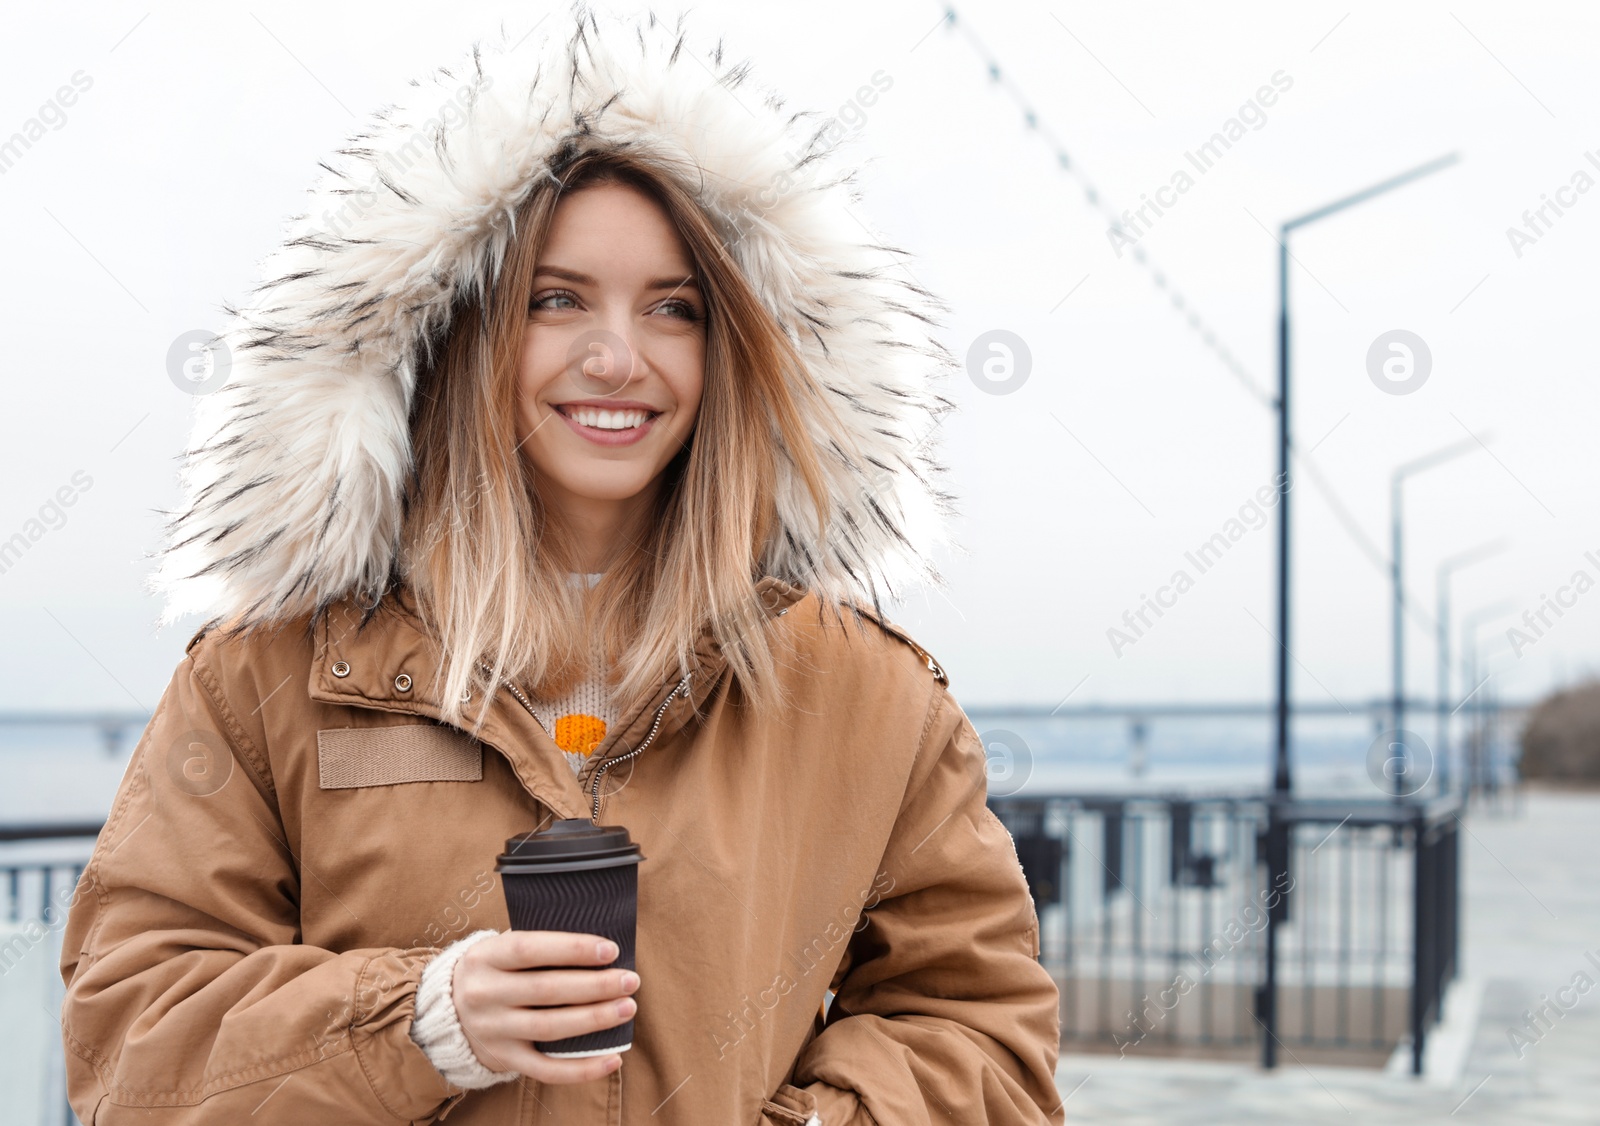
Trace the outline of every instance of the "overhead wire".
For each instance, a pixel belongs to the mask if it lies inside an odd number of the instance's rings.
[[[1059,170],[1076,182],[1087,205],[1102,215],[1113,228],[1122,229],[1120,213],[1087,171],[1081,159],[1070,154],[985,43],[951,5],[943,4],[946,29],[958,30],[983,63],[991,82],[1005,91],[1018,108],[1028,129],[1038,135],[1054,154]],[[1272,412],[1278,409],[1278,398],[1268,393],[1200,313],[1195,305],[1140,245],[1134,245],[1128,253],[1177,312],[1183,316],[1204,347],[1218,360],[1255,402]],[[1373,567],[1388,578],[1392,563],[1360,526],[1308,451],[1291,441],[1292,458],[1303,465],[1344,532]],[[1418,608],[1421,600],[1407,589],[1404,600],[1411,617],[1432,629],[1432,620]]]

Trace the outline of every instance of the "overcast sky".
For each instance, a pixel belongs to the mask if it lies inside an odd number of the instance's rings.
[[[1443,557],[1502,539],[1500,552],[1456,575],[1456,612],[1506,605],[1480,632],[1501,695],[1526,699],[1593,669],[1600,646],[1600,592],[1573,578],[1600,580],[1600,524],[1595,517],[1595,273],[1600,196],[1600,11],[1572,4],[983,3],[944,24],[942,4],[823,2],[798,7],[700,2],[695,17],[796,107],[857,118],[847,104],[881,71],[890,82],[849,142],[868,164],[862,215],[917,256],[912,273],[953,307],[946,342],[962,358],[985,332],[1013,332],[1032,356],[1026,380],[1006,395],[961,377],[943,449],[962,508],[945,591],[916,593],[895,614],[946,666],[962,703],[1268,698],[1273,683],[1273,525],[1248,506],[1273,478],[1277,229],[1280,222],[1450,152],[1458,164],[1294,234],[1294,434],[1314,460],[1295,478],[1295,696],[1349,702],[1385,693],[1389,681],[1388,494],[1394,466],[1463,441],[1471,452],[1409,481],[1406,583],[1420,601],[1408,634],[1412,690],[1432,692],[1435,568]],[[217,328],[223,301],[241,301],[327,152],[414,76],[450,62],[501,19],[521,29],[567,5],[385,2],[11,6],[4,18],[0,141],[38,121],[31,145],[0,160],[8,398],[1,449],[0,540],[23,531],[53,497],[73,501],[0,577],[0,708],[153,707],[198,621],[155,632],[158,603],[142,591],[194,402],[167,379],[166,349],[184,331]],[[1397,329],[1421,338],[1432,360],[1425,381],[1403,395],[1368,374],[1373,342]],[[1558,594],[1570,604],[1515,649],[1505,629]],[[1143,260],[1108,236],[1108,211],[1129,211]],[[1232,531],[1229,551],[1203,572],[1185,553]],[[1158,595],[1170,604],[1135,636],[1122,619]]]

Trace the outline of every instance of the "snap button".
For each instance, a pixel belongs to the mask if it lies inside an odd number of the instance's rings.
[[[402,673],[397,676],[394,681],[394,685],[397,690],[401,692],[408,692],[412,686],[412,678],[407,674]]]
[[[348,676],[350,671],[350,667],[348,663],[342,660],[336,662],[332,665],[331,670],[334,676],[341,678]]]

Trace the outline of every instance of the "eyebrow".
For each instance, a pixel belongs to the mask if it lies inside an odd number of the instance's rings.
[[[581,272],[557,266],[540,266],[537,270],[535,276],[554,276],[580,284],[597,285],[596,279]],[[698,279],[692,274],[681,277],[656,279],[647,283],[646,288],[650,290],[675,289],[687,286],[698,288]]]

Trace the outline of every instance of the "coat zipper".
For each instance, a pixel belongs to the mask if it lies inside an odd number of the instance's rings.
[[[646,736],[635,748],[624,755],[614,757],[599,764],[591,781],[592,805],[591,821],[598,823],[600,800],[599,789],[604,773],[614,765],[638,755],[652,743],[658,732],[665,712],[675,697],[689,686],[692,674],[687,672],[659,706],[650,729]]]
[[[648,747],[656,737],[666,709],[677,696],[689,686],[693,673],[686,673],[658,707],[651,728],[639,745],[624,755],[611,758],[600,764],[591,782],[592,798],[592,809],[591,820],[597,822],[599,813],[599,786],[604,774],[611,766],[636,756]],[[544,723],[524,693],[510,679],[502,681],[513,695],[543,728]]]
[[[508,679],[503,682],[516,698],[542,727],[546,726],[539,716],[528,699],[518,687]]]

